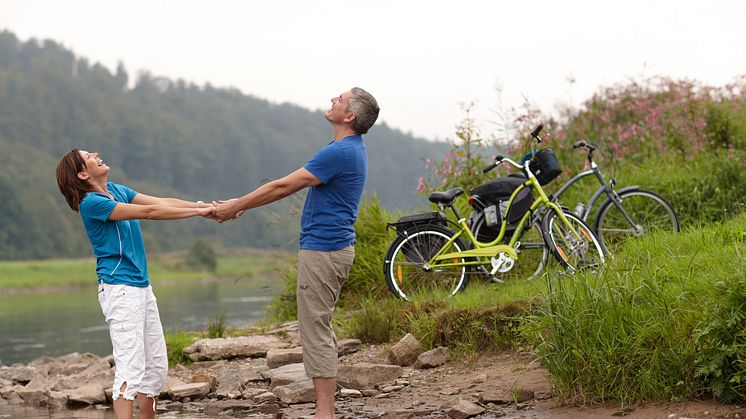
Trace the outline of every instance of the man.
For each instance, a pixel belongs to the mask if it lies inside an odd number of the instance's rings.
[[[333,106],[324,113],[333,129],[335,139],[319,151],[305,166],[282,178],[265,184],[244,196],[221,203],[213,213],[218,222],[236,218],[245,210],[269,204],[309,186],[301,220],[300,245],[298,265],[297,302],[299,325],[306,374],[313,379],[317,399],[315,419],[334,418],[334,395],[336,390],[337,357],[336,338],[330,321],[343,284],[353,263],[355,237],[354,226],[367,175],[367,152],[361,136],[375,123],[379,113],[379,107],[374,97],[361,88],[355,87],[330,100]]]

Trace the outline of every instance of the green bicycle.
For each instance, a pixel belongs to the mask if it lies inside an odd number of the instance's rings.
[[[583,269],[593,269],[605,263],[605,254],[596,236],[583,220],[551,201],[541,187],[558,176],[562,170],[551,147],[536,152],[534,157],[522,164],[498,155],[492,164],[482,170],[486,173],[504,162],[524,171],[526,178],[504,177],[492,180],[498,190],[505,182],[512,191],[506,205],[504,219],[497,211],[491,221],[500,225],[499,234],[489,242],[480,241],[471,230],[466,218],[460,215],[453,203],[464,191],[461,187],[430,194],[428,199],[437,205],[440,211],[403,217],[387,226],[396,230],[396,236],[389,246],[384,259],[384,274],[389,289],[396,297],[408,300],[418,293],[441,290],[453,295],[465,288],[470,274],[485,276],[496,282],[502,282],[506,274],[521,267],[523,253],[531,255],[529,265],[542,258],[535,255],[548,249],[563,268],[570,273]],[[542,242],[526,246],[520,240],[535,227],[531,227],[531,216],[541,209],[544,215],[539,229]],[[454,213],[457,222],[449,221],[444,214],[447,208]],[[536,129],[532,136],[541,142]]]

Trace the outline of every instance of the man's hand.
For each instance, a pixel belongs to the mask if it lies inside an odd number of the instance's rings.
[[[240,210],[237,205],[237,198],[225,200],[226,201],[220,200],[213,203],[217,206],[213,210],[213,216],[216,221],[220,223],[233,219],[240,217],[246,210]]]

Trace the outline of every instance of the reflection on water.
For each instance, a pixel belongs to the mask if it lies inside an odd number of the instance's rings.
[[[101,409],[92,407],[76,410],[63,410],[57,411],[44,408],[37,408],[17,406],[3,406],[0,410],[0,419],[101,419],[115,419],[114,411],[110,408]],[[213,416],[191,413],[164,412],[157,415],[158,419],[198,419],[213,418]]]
[[[23,294],[0,296],[0,360],[7,365],[17,362],[25,363],[42,356],[59,356],[74,352],[89,352],[104,356],[111,353],[111,346],[106,325],[96,297],[96,284],[89,289],[62,292]],[[182,281],[160,284],[154,281],[154,292],[157,298],[162,323],[166,331],[186,331],[205,330],[211,318],[223,314],[228,325],[243,326],[263,317],[266,307],[276,291],[276,278],[268,278],[236,281]]]

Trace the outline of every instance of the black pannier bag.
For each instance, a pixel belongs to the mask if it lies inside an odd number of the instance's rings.
[[[498,204],[502,201],[507,201],[513,192],[522,184],[527,180],[522,177],[509,176],[496,178],[478,186],[471,190],[471,195],[476,196],[480,202],[484,207]],[[477,208],[481,210],[482,208]]]
[[[537,152],[530,162],[529,167],[536,177],[540,185],[546,185],[561,174],[562,170],[555,153],[552,148],[548,147]]]
[[[408,262],[415,263],[423,263],[429,261],[432,256],[444,245],[447,239],[436,235],[429,234],[420,236],[420,239],[406,242],[402,248],[402,252]],[[411,235],[428,227],[434,225],[447,226],[446,216],[439,212],[431,212],[401,217],[397,222],[389,225],[395,227],[398,234],[406,234]]]
[[[398,234],[400,234],[413,227],[425,227],[432,224],[444,226],[447,224],[446,218],[441,212],[429,212],[425,213],[417,214],[401,217],[397,222],[389,225],[395,227]]]
[[[510,208],[506,207],[512,193],[521,185],[526,182],[526,178],[516,174],[506,177],[501,177],[487,182],[474,188],[471,192],[477,199],[474,204],[475,209],[483,212],[494,204],[497,208],[497,219],[495,224],[487,225],[487,214],[483,215],[484,219],[477,236],[477,240],[484,242],[489,242],[495,239],[499,233],[501,221],[504,217],[508,224],[505,238],[509,238],[515,228],[514,224],[527,212],[534,200],[530,188],[523,188],[516,196]]]

